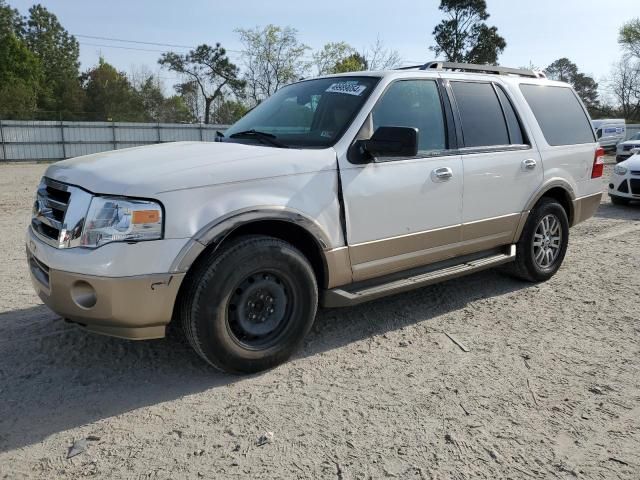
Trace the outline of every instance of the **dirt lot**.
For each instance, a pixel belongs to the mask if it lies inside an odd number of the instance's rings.
[[[640,206],[613,207],[605,197],[596,217],[573,229],[568,255],[561,272],[545,285],[524,284],[491,271],[349,309],[321,312],[303,350],[289,363],[265,374],[241,378],[219,374],[208,367],[178,338],[137,343],[91,335],[67,324],[43,307],[33,292],[26,271],[23,241],[35,187],[46,166],[40,165],[0,166],[0,437],[0,478],[78,478],[84,476],[116,478],[403,478],[640,478]],[[84,439],[86,450],[67,460],[69,446]],[[470,348],[465,354],[443,332],[450,333]],[[273,431],[273,441],[257,447],[259,435]]]

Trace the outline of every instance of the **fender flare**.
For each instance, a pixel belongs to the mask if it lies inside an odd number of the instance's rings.
[[[569,205],[570,210],[568,214],[570,225],[574,224],[571,222],[575,220],[576,202],[576,198],[575,191],[569,182],[564,179],[557,177],[544,181],[541,186],[529,199],[524,209],[519,223],[514,234],[513,242],[517,242],[519,240],[527,220],[530,212],[542,197],[553,188],[562,188],[568,195],[570,200]]]
[[[243,225],[259,221],[275,220],[288,222],[302,227],[314,238],[320,250],[324,252],[329,249],[331,244],[329,236],[317,221],[294,209],[281,206],[267,206],[252,208],[240,209],[220,217],[201,228],[187,243],[181,250],[171,265],[170,273],[186,273],[198,257],[208,246],[220,244],[235,230]]]
[[[569,182],[561,178],[551,178],[543,183],[541,187],[535,192],[529,200],[524,210],[529,212],[541,198],[551,189],[559,187],[566,191],[572,204],[576,199],[576,197],[574,189]]]

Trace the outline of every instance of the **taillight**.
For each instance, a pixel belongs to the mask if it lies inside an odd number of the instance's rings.
[[[604,161],[603,157],[605,156],[605,152],[602,147],[598,147],[596,150],[593,165],[591,178],[593,179],[602,177],[604,169]]]

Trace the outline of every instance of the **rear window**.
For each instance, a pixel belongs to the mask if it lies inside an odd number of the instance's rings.
[[[508,145],[510,141],[504,114],[493,87],[491,83],[472,83],[453,81],[451,85],[461,118],[462,128],[465,147],[480,147],[485,146]]]
[[[531,108],[540,126],[547,143],[552,146],[583,144],[595,142],[594,134],[588,118],[581,104],[572,89],[563,87],[521,84],[520,89]]]

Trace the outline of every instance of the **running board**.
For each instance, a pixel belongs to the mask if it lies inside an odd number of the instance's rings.
[[[354,285],[331,289],[324,292],[322,300],[322,306],[330,308],[352,306],[382,297],[399,293],[445,281],[514,261],[516,254],[516,245],[509,245],[506,253],[501,253],[468,261],[455,265],[450,266],[405,278],[397,279],[388,282],[375,285],[370,284],[361,288]]]

